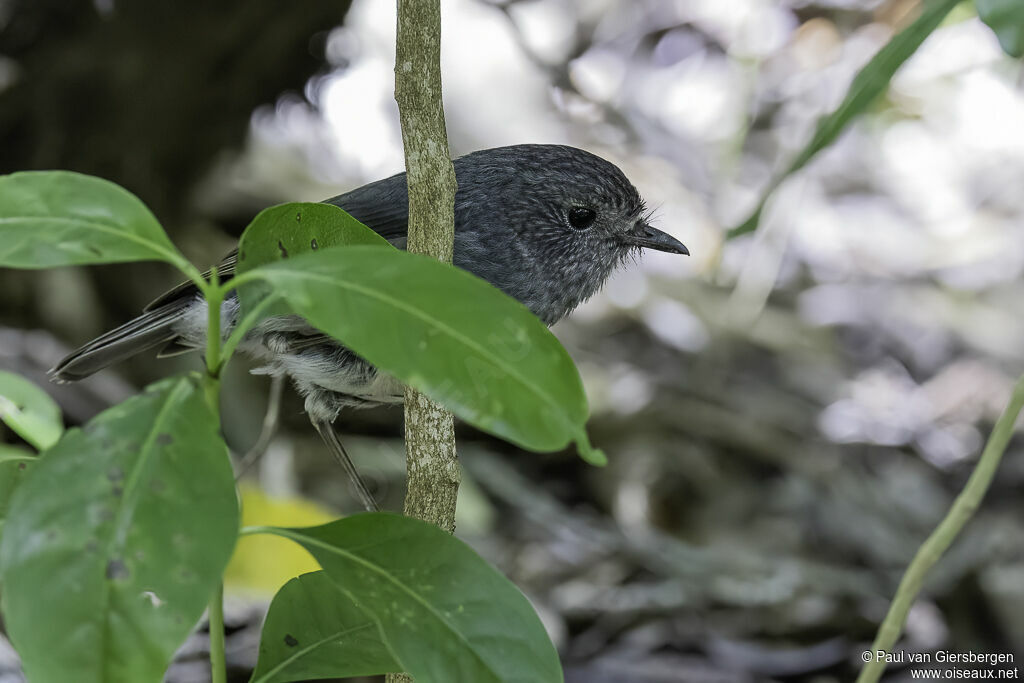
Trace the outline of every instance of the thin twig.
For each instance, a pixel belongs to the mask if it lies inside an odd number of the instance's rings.
[[[260,433],[256,442],[239,462],[235,478],[237,482],[247,471],[253,465],[264,455],[276,433],[280,417],[280,406],[284,384],[284,377],[276,375],[272,377],[269,393],[268,404],[264,417]]]
[[[859,675],[856,683],[876,683],[884,671],[886,663],[885,655],[891,652],[901,633],[910,609],[929,570],[937,562],[978,508],[989,486],[1013,432],[1015,423],[1024,404],[1024,374],[1017,381],[1009,402],[995,425],[983,452],[967,483],[940,524],[921,546],[904,574],[884,620],[871,647],[870,655]]]

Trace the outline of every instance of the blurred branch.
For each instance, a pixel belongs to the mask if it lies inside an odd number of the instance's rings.
[[[807,560],[769,563],[757,548],[727,550],[692,545],[656,528],[632,529],[627,533],[610,521],[571,509],[489,452],[478,450],[465,459],[467,469],[490,493],[554,537],[577,546],[579,566],[593,568],[601,560],[621,555],[659,576],[670,578],[679,584],[671,599],[694,608],[704,607],[711,602],[748,607],[784,603],[812,586],[826,585],[840,587],[841,592],[861,596],[871,595],[875,588],[868,576],[860,571]]]

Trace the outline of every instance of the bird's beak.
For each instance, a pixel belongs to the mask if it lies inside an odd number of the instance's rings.
[[[631,245],[676,254],[689,255],[689,251],[685,245],[666,233],[658,230],[643,222],[638,222],[636,231],[622,234],[623,241]]]

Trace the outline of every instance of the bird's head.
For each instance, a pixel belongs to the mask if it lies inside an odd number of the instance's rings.
[[[556,321],[596,292],[618,265],[644,248],[679,254],[690,253],[680,241],[650,225],[650,215],[636,189],[619,168],[594,154],[572,147],[557,145],[519,145],[475,152],[455,161],[460,190],[455,212],[486,228],[487,239],[505,243],[504,253],[518,265],[517,273],[484,273],[489,280],[504,275],[497,284],[527,304],[546,322]]]

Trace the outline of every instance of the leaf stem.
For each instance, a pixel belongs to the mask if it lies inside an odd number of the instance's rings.
[[[244,336],[256,323],[267,308],[281,299],[281,295],[271,294],[262,299],[234,328],[221,349],[220,354],[219,366],[223,367],[231,357]]]
[[[169,263],[177,268],[205,294],[208,292],[208,285],[201,272],[193,264],[176,252],[166,254],[166,259]]]
[[[207,375],[213,379],[219,379],[220,370],[222,366],[221,359],[221,307],[225,293],[219,282],[219,277],[215,268],[210,273],[210,281],[203,289],[208,307],[208,317],[207,342],[205,358],[207,367]]]
[[[211,674],[212,683],[226,683],[226,658],[224,628],[223,597],[223,583],[218,583],[209,603],[209,635]]]
[[[225,294],[225,288],[220,285],[218,271],[214,268],[210,273],[210,279],[207,283],[200,278],[198,284],[206,299],[208,308],[207,348],[205,356],[207,371],[204,383],[207,403],[220,423],[219,403],[220,373],[223,364],[221,357],[221,307]],[[226,663],[223,606],[223,585],[222,581],[217,584],[208,606],[211,677],[212,683],[226,683]]]
[[[885,669],[885,653],[891,652],[899,637],[909,611],[927,573],[947,549],[978,508],[989,486],[1013,432],[1014,425],[1024,404],[1024,374],[1017,381],[1009,402],[995,425],[981,456],[965,486],[942,521],[921,546],[904,574],[884,620],[871,647],[872,656],[860,672],[857,683],[876,683]]]

